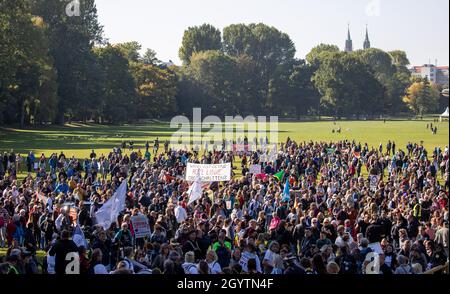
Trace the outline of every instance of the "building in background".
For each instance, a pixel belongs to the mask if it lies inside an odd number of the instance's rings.
[[[351,37],[350,28],[348,25],[348,30],[347,39],[345,43],[345,47],[344,51],[347,52],[353,52],[353,42]],[[365,39],[363,45],[363,49],[365,50],[371,48],[371,45],[369,37],[368,28],[366,25],[366,32]]]
[[[448,87],[449,83],[449,66],[438,66],[431,64],[426,64],[422,66],[414,66],[410,69],[412,76],[417,77],[423,78],[427,78],[431,82],[436,84],[440,86],[444,86]]]
[[[348,34],[347,39],[345,43],[345,52],[352,52],[353,50],[353,44],[350,33],[350,28],[348,25]]]
[[[371,48],[371,44],[369,38],[368,29],[366,25],[366,33],[365,40],[363,46],[363,47],[365,50]]]

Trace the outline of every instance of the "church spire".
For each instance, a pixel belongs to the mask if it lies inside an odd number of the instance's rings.
[[[348,35],[345,46],[345,52],[352,52],[353,50],[353,46],[351,37],[350,32],[350,26],[348,23]]]
[[[364,49],[368,49],[372,47],[371,46],[369,38],[368,30],[368,26],[366,24],[366,33],[365,40],[363,46]]]

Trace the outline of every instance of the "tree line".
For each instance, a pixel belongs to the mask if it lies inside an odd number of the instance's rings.
[[[144,54],[141,45],[134,41],[111,45],[103,35],[103,28],[98,20],[95,0],[81,0],[81,16],[71,17],[65,13],[66,2],[58,0],[0,0],[0,123],[25,126],[43,122],[62,123],[73,121],[91,121],[116,124],[144,119],[164,119],[180,114],[191,115],[193,107],[201,107],[212,115],[278,115],[284,117],[298,117],[306,115],[326,115],[338,117],[348,117],[411,112],[419,114],[438,111],[439,88],[425,80],[412,78],[407,67],[409,63],[406,53],[402,51],[385,52],[375,48],[348,53],[342,52],[334,45],[321,44],[312,49],[303,60],[295,57],[296,51],[294,43],[287,34],[265,24],[234,24],[220,30],[208,24],[186,28],[179,51],[181,66],[169,65],[158,60],[155,50],[147,49]]]

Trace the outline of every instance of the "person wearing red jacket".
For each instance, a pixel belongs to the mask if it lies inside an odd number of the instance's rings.
[[[13,219],[14,218],[11,218],[8,223],[6,227],[6,237],[8,246],[11,246],[13,241],[13,236],[17,228],[17,227]]]

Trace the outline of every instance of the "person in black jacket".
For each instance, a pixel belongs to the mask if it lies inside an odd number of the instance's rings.
[[[195,259],[197,260],[201,259],[202,253],[199,245],[197,241],[197,234],[196,230],[193,230],[188,233],[188,239],[184,244],[182,248],[183,254],[187,254],[186,253],[191,251],[195,253]]]
[[[390,239],[390,235],[392,227],[392,222],[389,218],[386,211],[384,210],[383,210],[379,219],[379,223],[382,227],[382,238],[387,238],[389,241]]]
[[[306,226],[303,218],[300,223],[295,226],[293,230],[292,237],[293,242],[296,248],[300,247],[305,234],[305,230],[304,229]]]
[[[308,228],[305,228],[305,234],[303,239],[301,243],[301,250],[300,248],[301,256],[304,257],[312,257],[312,250],[314,246],[315,248],[316,243],[316,239],[313,237],[312,232],[310,227],[306,227]]]
[[[281,221],[279,227],[276,229],[275,234],[276,239],[280,245],[280,246],[285,245],[291,245],[291,239],[292,233],[288,230],[286,228],[287,225],[285,221]]]
[[[74,261],[73,258],[69,258],[71,253],[75,256],[78,255],[78,248],[74,241],[69,239],[70,233],[66,230],[61,231],[61,240],[57,241],[55,245],[52,247],[48,253],[51,256],[55,256],[55,273],[58,275],[66,274],[67,270],[71,270],[67,268],[69,264]]]
[[[336,263],[339,265],[341,274],[356,274],[357,272],[357,262],[354,256],[350,254],[349,253],[349,248],[346,246],[340,248],[341,254],[340,256],[336,258]]]
[[[379,260],[380,266],[379,270],[380,274],[387,275],[392,275],[393,273],[392,268],[385,263],[385,258],[384,254],[379,254]]]
[[[34,225],[33,223],[28,223],[27,226],[25,233],[24,242],[25,248],[33,255],[35,254],[37,247],[37,242],[33,231]]]
[[[101,250],[102,254],[102,264],[107,267],[111,265],[111,260],[112,242],[107,237],[107,235],[105,231],[100,231],[97,236],[94,240],[92,247],[93,250],[97,248]]]
[[[416,238],[418,234],[420,224],[418,220],[411,215],[409,215],[407,221],[408,221],[407,224],[408,237],[411,238]]]
[[[81,228],[82,227],[88,227],[92,226],[92,220],[90,216],[90,213],[83,201],[80,201],[80,202],[79,206],[80,210],[78,214],[78,222]]]

